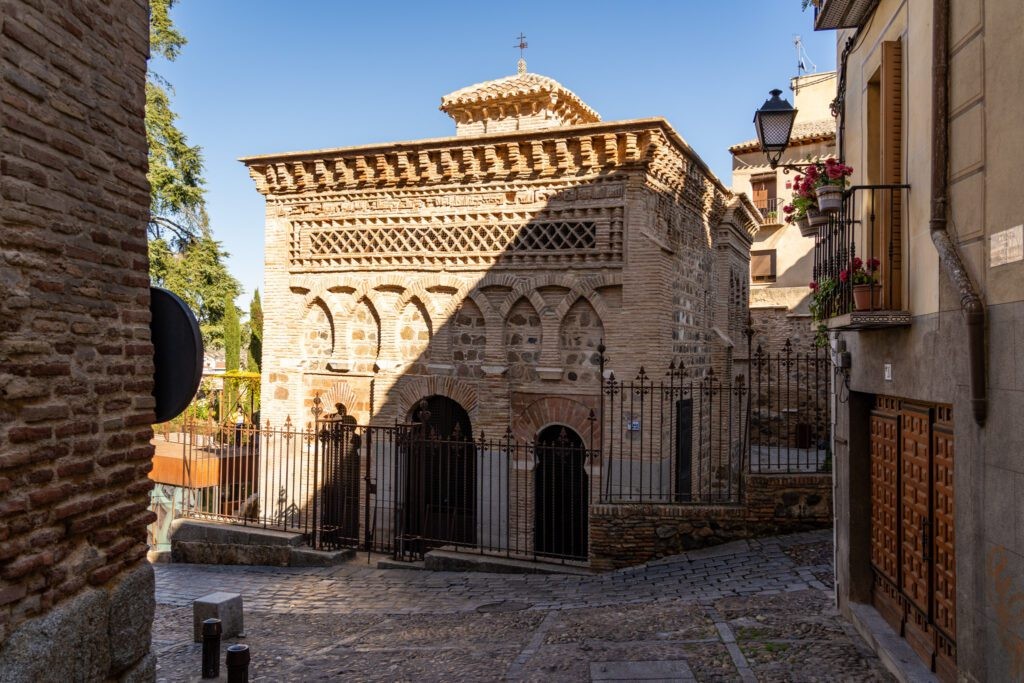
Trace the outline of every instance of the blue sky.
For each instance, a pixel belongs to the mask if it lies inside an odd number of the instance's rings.
[[[189,42],[174,64],[155,59],[151,66],[174,86],[173,106],[191,143],[201,145],[205,155],[208,207],[214,232],[230,254],[229,267],[246,289],[238,301],[246,311],[253,289],[262,283],[264,203],[238,158],[248,155],[454,135],[454,123],[438,109],[441,96],[466,85],[515,73],[517,54],[518,33],[526,33],[528,70],[556,79],[578,94],[607,121],[654,116],[665,117],[728,185],[730,178],[729,144],[753,137],[752,116],[774,86],[785,90],[796,69],[793,35],[801,35],[807,52],[820,72],[835,68],[835,33],[812,31],[812,13],[801,12],[798,0],[632,1],[405,2],[180,0],[171,15]]]

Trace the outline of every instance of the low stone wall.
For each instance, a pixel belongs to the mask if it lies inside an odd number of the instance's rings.
[[[832,525],[832,479],[830,474],[794,475],[777,474],[763,475],[752,474],[746,478],[745,503],[734,505],[602,504],[590,506],[590,566],[597,571],[608,571],[695,549],[737,540],[828,527]]]

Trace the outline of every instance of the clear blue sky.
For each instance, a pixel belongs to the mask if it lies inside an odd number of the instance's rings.
[[[180,0],[171,15],[189,42],[174,64],[155,59],[151,66],[175,87],[173,105],[192,144],[202,145],[205,157],[208,207],[214,232],[230,254],[229,267],[246,289],[237,302],[247,311],[253,289],[262,284],[264,203],[238,158],[248,155],[454,135],[454,123],[438,109],[441,96],[466,85],[513,74],[519,54],[513,46],[520,31],[526,33],[528,70],[554,78],[575,92],[607,121],[653,116],[665,116],[727,185],[730,181],[729,145],[753,137],[752,116],[774,86],[787,90],[788,79],[797,72],[793,36],[798,34],[820,72],[835,68],[835,33],[813,31],[811,11],[801,12],[798,0],[527,1],[489,2],[377,2]]]

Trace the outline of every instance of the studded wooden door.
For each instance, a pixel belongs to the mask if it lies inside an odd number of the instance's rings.
[[[950,407],[917,404],[890,397],[877,397],[871,416],[871,562],[873,573],[873,604],[941,679],[955,680],[955,558],[953,472],[953,434],[952,411]]]

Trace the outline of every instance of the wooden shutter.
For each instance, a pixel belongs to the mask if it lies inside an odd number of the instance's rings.
[[[753,282],[772,282],[776,280],[775,263],[776,252],[773,250],[765,251],[752,251],[750,264],[751,278]]]
[[[880,81],[880,171],[882,184],[901,184],[903,180],[903,159],[902,155],[903,133],[903,79],[902,44],[899,40],[882,42]],[[876,240],[874,257],[881,259],[881,276],[891,280],[891,285],[883,281],[883,291],[889,293],[889,301],[884,303],[886,309],[901,310],[902,281],[901,234],[902,217],[901,192],[893,190],[891,196],[887,191],[877,195],[882,204],[877,210],[880,217]]]

